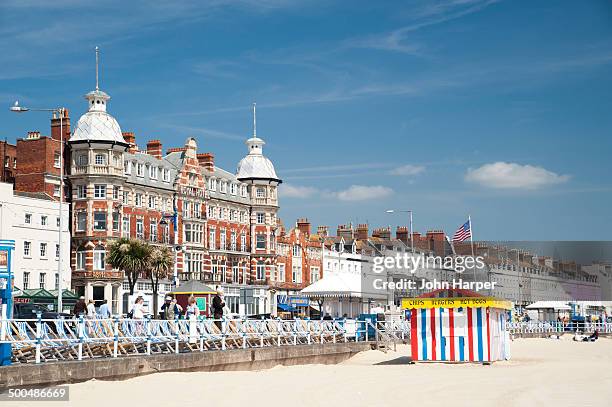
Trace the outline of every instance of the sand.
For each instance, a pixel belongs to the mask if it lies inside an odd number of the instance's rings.
[[[491,365],[465,364],[457,365],[430,363],[408,364],[409,346],[398,346],[397,352],[366,351],[338,365],[307,365],[286,367],[280,366],[268,370],[245,372],[220,372],[168,373],[148,375],[120,382],[91,381],[70,385],[70,402],[37,403],[29,405],[76,406],[228,406],[374,406],[405,405],[436,406],[444,405],[501,407],[508,406],[612,406],[612,339],[603,338],[594,343],[573,342],[570,335],[560,339],[518,339],[511,343],[512,360]],[[2,403],[6,405],[21,405],[17,403]]]

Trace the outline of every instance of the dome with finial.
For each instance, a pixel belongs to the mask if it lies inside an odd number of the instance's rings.
[[[271,180],[279,182],[283,182],[278,177],[271,161],[263,155],[263,145],[266,143],[256,135],[256,117],[255,102],[253,105],[253,112],[254,126],[253,136],[246,141],[248,148],[248,154],[238,163],[237,170],[237,179],[242,181],[249,180]]]
[[[75,127],[73,134],[69,140],[70,142],[87,141],[102,141],[120,143],[126,143],[122,135],[121,129],[118,123],[114,117],[107,113],[106,108],[110,96],[99,89],[98,72],[99,49],[96,46],[96,89],[86,94],[85,98],[88,102],[88,111],[80,117]]]

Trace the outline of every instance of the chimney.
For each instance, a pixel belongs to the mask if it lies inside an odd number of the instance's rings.
[[[147,148],[147,154],[153,156],[158,159],[162,159],[162,144],[159,140],[155,139],[157,140],[152,140],[148,141],[146,146]]]
[[[302,218],[297,220],[297,227],[299,231],[307,236],[311,235],[311,224],[308,220],[307,218]]]
[[[63,140],[66,141],[70,138],[70,133],[71,131],[69,114],[66,108],[63,113],[63,120],[60,120],[60,116],[54,112],[51,121],[51,138],[56,140],[60,140],[60,128],[63,128]]]
[[[338,225],[337,230],[337,236],[340,237],[344,237],[344,239],[353,239],[354,237],[353,229],[352,224],[348,223],[350,224],[344,225]]]
[[[329,234],[329,227],[327,226],[318,226],[317,229],[317,234],[322,237],[327,237]]]
[[[386,240],[390,240],[391,236],[391,234],[390,227],[385,227],[383,228],[378,228],[373,231],[372,236]]]
[[[214,171],[214,154],[212,153],[200,153],[196,155],[200,166],[209,171]]]
[[[369,232],[368,225],[366,224],[358,224],[356,230],[355,238],[359,240],[367,240],[369,236]]]
[[[402,226],[398,226],[396,230],[396,239],[397,239],[408,245],[410,241],[410,237],[408,227]]]
[[[40,139],[41,136],[39,131],[29,131],[27,134],[26,140],[35,140]]]
[[[124,139],[129,146],[128,148],[128,152],[133,154],[134,153],[138,150],[138,149],[135,142],[135,136],[133,132],[123,132],[122,134]]]

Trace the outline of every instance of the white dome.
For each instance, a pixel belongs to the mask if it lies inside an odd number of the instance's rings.
[[[69,140],[70,142],[81,141],[101,141],[125,143],[120,127],[116,119],[106,112],[106,103],[110,98],[106,93],[98,90],[88,93],[85,97],[88,101],[89,111],[80,117],[75,127],[73,134]]]
[[[237,168],[237,177],[240,180],[255,179],[266,179],[280,181],[276,173],[273,165],[271,161],[262,154],[262,146],[266,142],[256,137],[254,137],[247,140],[246,143],[249,148],[249,154],[240,161]]]

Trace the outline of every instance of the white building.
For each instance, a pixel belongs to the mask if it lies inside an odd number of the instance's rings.
[[[64,203],[62,209],[63,223],[65,229],[62,233],[62,245],[60,254],[59,233],[59,202],[52,199],[43,193],[14,192],[12,184],[0,183],[0,239],[15,239],[15,253],[13,266],[14,274],[14,286],[21,289],[43,288],[49,290],[57,289],[60,277],[63,289],[70,289],[71,285],[70,252],[70,233],[67,227],[68,223],[69,204]],[[61,276],[58,272],[58,266],[60,255],[62,259],[62,267]]]

